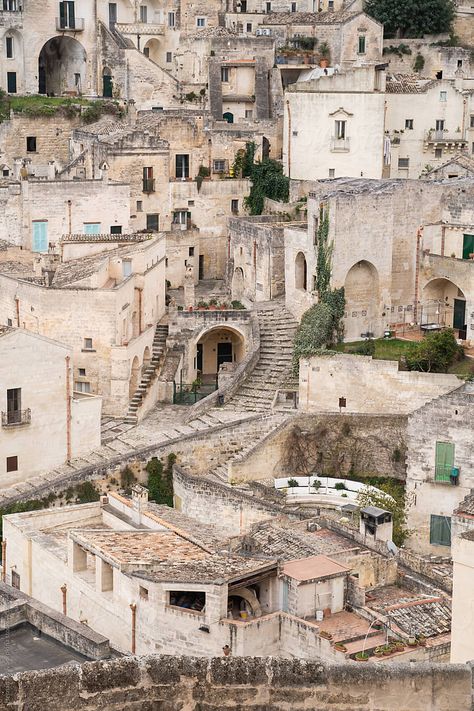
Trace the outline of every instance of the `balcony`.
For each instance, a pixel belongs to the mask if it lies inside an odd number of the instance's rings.
[[[332,137],[331,142],[331,152],[350,152],[350,138],[340,138]]]
[[[435,482],[445,482],[450,483],[451,479],[452,471],[452,466],[447,465],[437,464],[435,467],[435,479],[434,477]]]
[[[145,193],[149,194],[155,192],[155,179],[144,179],[143,182],[142,191]]]
[[[467,140],[463,137],[461,132],[451,133],[446,130],[434,130],[432,129],[425,134],[424,141],[425,145],[440,145],[444,147],[462,150],[466,146]]]
[[[7,428],[20,426],[27,425],[31,423],[31,411],[29,408],[25,410],[17,410],[5,412],[2,411],[1,415],[2,419],[2,427]]]
[[[120,33],[126,35],[163,35],[165,30],[164,24],[148,23],[136,22],[138,23],[115,23],[115,29]]]
[[[84,18],[76,18],[72,19],[64,18],[56,18],[56,30],[62,32],[80,32],[84,31],[85,22]]]

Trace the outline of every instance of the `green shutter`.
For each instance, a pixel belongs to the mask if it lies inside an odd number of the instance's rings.
[[[451,471],[454,464],[454,444],[449,442],[436,442],[435,469],[435,481],[450,481]]]
[[[470,234],[463,234],[463,259],[470,259],[470,254],[474,254],[474,235]]]
[[[431,515],[430,520],[430,544],[435,545],[451,546],[451,519],[450,517],[435,515]]]
[[[45,221],[41,221],[39,222],[33,222],[33,232],[32,247],[32,251],[37,252],[48,252],[48,240],[47,231],[48,223]]]

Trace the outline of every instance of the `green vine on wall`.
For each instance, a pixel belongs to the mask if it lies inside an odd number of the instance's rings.
[[[333,243],[329,243],[329,210],[324,208],[321,204],[320,209],[319,223],[317,237],[317,249],[316,282],[316,290],[318,294],[318,299],[321,301],[330,288],[332,265]]]

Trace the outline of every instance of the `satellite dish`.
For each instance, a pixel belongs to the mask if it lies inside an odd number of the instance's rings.
[[[399,550],[397,546],[392,542],[394,541],[387,541],[387,547],[390,553],[395,556],[396,555],[397,555]]]

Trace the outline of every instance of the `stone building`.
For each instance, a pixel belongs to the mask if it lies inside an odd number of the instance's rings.
[[[451,663],[459,663],[471,661],[474,653],[473,638],[473,626],[474,622],[471,609],[471,592],[474,579],[474,554],[473,543],[474,535],[473,530],[469,530],[454,538],[452,542],[453,576],[453,600]]]
[[[449,555],[452,538],[453,517],[462,518],[462,501],[471,491],[474,486],[474,473],[472,457],[474,401],[474,388],[468,383],[434,399],[412,413],[409,418],[407,432],[407,472],[406,487],[408,499],[407,526],[414,532],[409,540],[409,546],[422,553]],[[460,533],[465,527],[457,526],[453,533]]]
[[[315,183],[308,197],[308,223],[307,234],[289,229],[285,234],[286,306],[298,317],[316,300],[314,280],[321,209],[329,215],[329,243],[333,243],[332,264],[332,287],[345,287],[346,311],[344,321],[346,341],[360,339],[361,335],[368,332],[380,337],[386,328],[411,324],[453,327],[460,339],[469,342],[474,338],[473,307],[472,241],[473,207],[470,189],[472,178],[461,178],[448,181],[400,181],[341,180]]]
[[[118,416],[126,414],[129,402],[139,386],[142,372],[152,361],[156,327],[165,310],[165,241],[163,236],[83,234],[68,235],[60,245],[64,255],[45,254],[36,264],[36,274],[32,266],[6,262],[0,275],[1,289],[0,320],[67,344],[73,351],[75,389],[102,395],[105,413]]]
[[[73,374],[76,368],[71,347],[25,330],[3,326],[0,335],[0,369],[2,386],[1,401],[0,459],[2,486],[7,486],[33,478],[35,474],[43,470],[51,470],[74,458],[85,455],[100,445],[101,398],[88,393],[78,392],[74,385]]]

